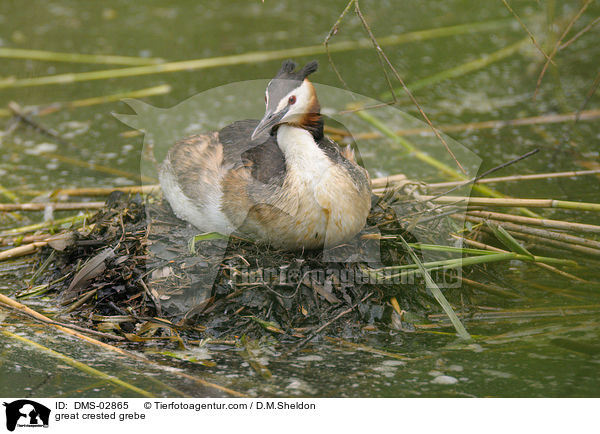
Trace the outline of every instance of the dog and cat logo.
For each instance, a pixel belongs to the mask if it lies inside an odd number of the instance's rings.
[[[4,403],[6,416],[6,427],[10,432],[14,431],[16,427],[48,427],[50,414],[51,410],[45,406],[34,401],[25,399],[21,399],[8,403]]]

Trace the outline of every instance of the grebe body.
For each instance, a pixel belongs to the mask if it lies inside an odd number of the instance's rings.
[[[367,172],[355,162],[354,155],[349,148],[341,150],[337,144],[323,135],[323,123],[315,90],[306,77],[318,68],[315,61],[295,73],[296,63],[285,61],[277,75],[269,84],[266,93],[266,112],[263,119],[238,121],[217,132],[192,136],[177,142],[169,151],[160,168],[159,179],[165,197],[178,217],[187,221],[202,231],[228,234],[236,230],[253,238],[287,250],[310,249],[333,246],[350,239],[364,227],[370,208],[371,200],[370,182]]]

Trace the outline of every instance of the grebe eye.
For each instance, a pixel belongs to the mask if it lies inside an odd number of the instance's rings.
[[[265,100],[265,105],[267,102],[267,98],[266,94],[264,98]]]
[[[296,102],[296,96],[293,95],[289,97],[288,102],[291,106],[292,105]]]

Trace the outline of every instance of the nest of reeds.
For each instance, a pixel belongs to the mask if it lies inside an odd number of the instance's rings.
[[[327,327],[327,334],[356,335],[375,323],[386,326],[411,328],[400,316],[403,311],[421,314],[434,304],[420,282],[404,283],[371,279],[365,272],[369,265],[358,261],[332,262],[324,251],[286,252],[248,241],[234,234],[227,239],[217,234],[198,235],[198,231],[175,217],[165,201],[144,201],[141,196],[114,192],[90,222],[91,231],[76,232],[55,256],[54,280],[70,275],[54,286],[61,303],[69,313],[86,322],[90,328],[117,328],[121,332],[138,335],[148,331],[148,324],[163,321],[171,327],[193,329],[211,337],[275,334],[302,337]],[[421,230],[420,237],[432,232],[432,225],[444,225],[444,218],[435,221],[427,227],[412,227],[409,234],[397,214],[398,207],[389,206],[400,199],[390,194],[375,200],[366,228],[349,248],[356,254],[376,247],[382,264],[398,264],[407,261],[403,247],[392,235],[401,233],[407,240],[414,240],[414,232]],[[409,215],[425,205],[411,201],[403,204],[402,209]]]

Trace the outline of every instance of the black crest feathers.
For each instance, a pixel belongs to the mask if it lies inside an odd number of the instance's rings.
[[[297,67],[297,63],[290,60],[287,60],[283,62],[281,67],[275,78],[291,80],[302,81],[309,75],[318,70],[318,64],[317,60],[309,62],[303,68],[296,72],[295,71]]]
[[[305,78],[309,75],[317,71],[318,67],[318,61],[315,60],[308,63],[304,66],[300,72],[304,77]]]
[[[297,65],[297,63],[291,60],[287,60],[283,62],[281,67],[277,75],[279,76],[288,73],[286,74],[291,74],[296,69]]]

